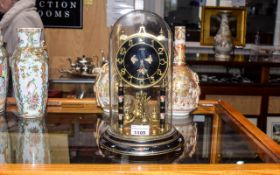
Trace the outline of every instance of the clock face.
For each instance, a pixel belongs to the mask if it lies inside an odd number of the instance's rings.
[[[163,45],[153,38],[147,37],[137,36],[139,37],[134,37],[127,40],[120,48],[117,54],[117,57],[115,62],[116,64],[117,71],[123,80],[128,84],[136,88],[147,88],[152,86],[160,82],[165,75],[169,66],[168,57]]]

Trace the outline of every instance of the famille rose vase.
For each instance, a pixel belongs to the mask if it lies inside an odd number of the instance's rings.
[[[0,35],[0,112],[3,112],[5,109],[6,100],[8,85],[8,61],[7,63],[8,58],[6,50],[3,46],[3,40],[1,32]]]
[[[185,38],[185,30],[186,32],[185,26],[175,26],[175,44],[174,42],[175,48],[174,52],[173,71],[173,88],[172,99],[173,107],[172,105],[173,111],[173,118],[182,117],[184,118],[188,116],[190,112],[197,108],[199,100],[200,93],[199,80],[198,75],[194,72],[186,65],[185,56],[186,51]]]
[[[14,94],[16,101],[18,109],[18,115],[21,117],[28,118],[43,117],[45,113],[48,95],[47,87],[48,89],[48,57],[47,53],[44,49],[41,40],[41,36],[43,29],[39,28],[21,28],[17,29],[19,41],[18,45],[12,57],[11,62],[13,84]]]

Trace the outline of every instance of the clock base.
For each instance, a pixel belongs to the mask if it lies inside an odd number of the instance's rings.
[[[112,132],[111,128],[109,128],[102,134],[99,142],[99,146],[103,153],[111,157],[128,156],[132,160],[138,161],[153,160],[157,160],[157,158],[162,161],[162,157],[167,156],[170,161],[171,156],[175,158],[179,156],[182,153],[184,144],[184,139],[182,135],[173,127],[165,134],[158,136],[143,136],[135,138],[136,137],[123,135],[116,133]]]

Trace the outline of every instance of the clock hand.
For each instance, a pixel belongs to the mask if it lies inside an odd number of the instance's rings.
[[[150,54],[146,59],[145,57],[145,61],[149,63],[150,65],[153,61],[152,56]]]
[[[140,60],[140,65],[138,70],[136,71],[139,73],[143,75],[145,75],[147,72],[147,70],[144,65],[144,61],[142,60]]]
[[[130,59],[133,64],[135,64],[138,60],[139,59],[135,56],[137,55],[133,55]]]

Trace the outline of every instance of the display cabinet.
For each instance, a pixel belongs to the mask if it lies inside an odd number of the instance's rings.
[[[280,124],[280,111],[278,107],[280,104],[280,93],[279,89],[280,81],[279,82],[280,73],[279,69],[280,65],[280,58],[276,55],[261,55],[256,56],[244,55],[232,55],[230,59],[225,61],[216,61],[213,54],[192,54],[188,53],[186,56],[186,61],[190,68],[196,72],[197,72],[200,78],[200,85],[202,92],[200,99],[205,99],[222,100],[226,101],[232,105],[248,118],[253,121],[260,129],[270,135],[272,121]],[[49,97],[60,97],[81,98],[94,97],[93,86],[95,82],[95,78],[72,78],[52,79],[48,83],[50,88]]]
[[[197,72],[200,78],[200,85],[202,92],[201,99],[218,99],[225,100],[236,108],[247,117],[257,120],[257,125],[261,130],[266,131],[267,123],[267,116],[280,116],[278,111],[274,107],[272,110],[272,106],[277,106],[280,102],[279,98],[280,94],[279,87],[279,79],[280,73],[278,69],[280,66],[280,57],[277,55],[231,55],[230,60],[220,61],[216,60],[213,54],[187,54],[186,56],[187,62],[193,70]]]
[[[99,150],[96,142],[96,138],[106,125],[107,118],[103,115],[101,110],[97,107],[94,99],[55,99],[49,98],[47,113],[45,120],[48,131],[50,150],[52,160],[52,164],[22,164],[18,163],[4,164],[0,165],[1,174],[9,175],[14,174],[80,174],[169,174],[271,174],[280,174],[280,146],[250,122],[241,114],[226,102],[220,101],[200,101],[199,106],[191,115],[192,123],[197,126],[197,137],[193,140],[196,146],[194,152],[191,156],[182,154],[178,159],[170,161],[168,157],[164,157],[161,161],[154,162],[149,160],[145,161],[137,162],[128,159],[124,156],[117,160],[113,159],[109,156],[104,156]],[[6,116],[9,128],[9,134],[16,137],[18,130],[18,119],[17,121],[15,102],[13,98],[9,98]],[[182,122],[172,121],[176,127],[183,127],[187,125]],[[187,140],[188,133],[178,129]],[[17,154],[18,150],[13,149],[13,154]],[[14,141],[12,146],[17,146]]]

